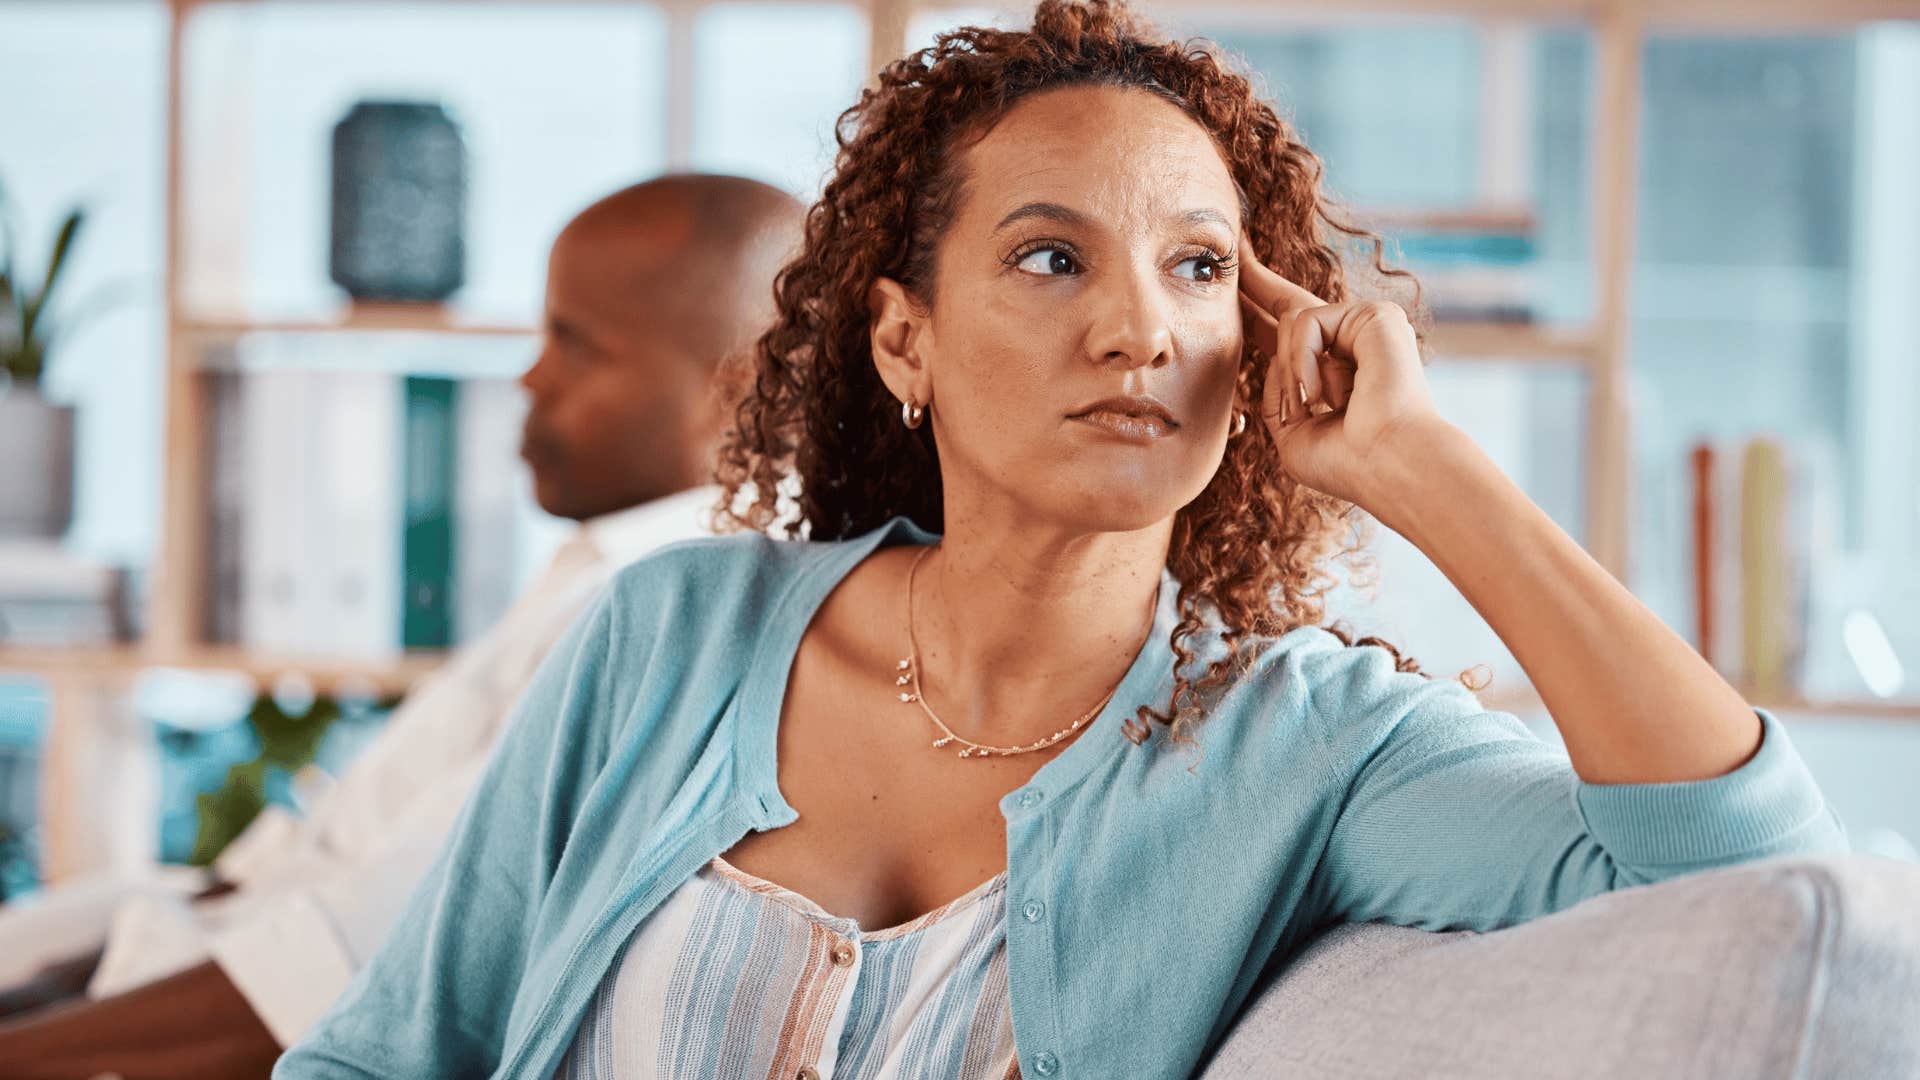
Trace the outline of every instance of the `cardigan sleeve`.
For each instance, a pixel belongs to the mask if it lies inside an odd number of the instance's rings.
[[[583,794],[606,756],[612,717],[609,657],[634,648],[617,640],[613,591],[604,587],[542,661],[513,709],[501,738],[430,870],[412,894],[392,932],[307,1036],[279,1060],[274,1079],[486,1075],[496,1067],[512,1003],[528,954],[532,929]]]
[[[1345,792],[1314,875],[1313,891],[1324,921],[1387,922],[1433,930],[1495,930],[1554,912],[1604,892],[1769,856],[1848,850],[1843,827],[1790,742],[1785,728],[1767,709],[1755,708],[1763,736],[1755,755],[1727,774],[1695,781],[1617,784],[1588,784],[1574,771],[1563,749],[1542,741],[1511,713],[1490,711],[1461,683],[1397,671],[1385,650],[1364,646],[1319,653],[1306,663],[1312,721],[1327,740],[1328,761],[1340,764],[1333,790]]]

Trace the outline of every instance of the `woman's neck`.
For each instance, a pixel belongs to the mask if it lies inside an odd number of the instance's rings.
[[[1171,521],[1138,532],[1089,534],[1003,523],[991,525],[950,517],[939,547],[922,561],[914,586],[913,636],[918,642],[922,687],[928,702],[952,728],[972,740],[1001,746],[1032,742],[1070,724],[1115,686],[1128,670],[1150,628],[1171,532]]]

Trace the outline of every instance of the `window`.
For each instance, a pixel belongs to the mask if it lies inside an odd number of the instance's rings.
[[[646,5],[355,5],[292,3],[216,5],[193,15],[188,46],[188,147],[196,151],[186,183],[193,196],[188,301],[193,310],[280,318],[325,317],[345,299],[327,276],[331,131],[357,100],[422,100],[443,104],[462,128],[468,156],[467,280],[451,305],[472,317],[532,324],[539,315],[548,246],[563,223],[592,200],[662,170],[666,162],[666,21],[660,10]]]
[[[774,183],[811,202],[823,185],[837,149],[832,128],[839,113],[857,101],[867,70],[869,42],[866,16],[860,9],[842,5],[720,4],[701,9],[695,27],[693,165],[701,170],[739,173]]]

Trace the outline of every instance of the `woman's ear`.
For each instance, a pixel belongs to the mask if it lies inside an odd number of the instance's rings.
[[[892,279],[881,277],[875,280],[868,293],[870,321],[870,345],[874,362],[886,386],[899,400],[925,406],[931,398],[930,377],[925,364],[927,346],[932,336],[927,316],[902,285]]]

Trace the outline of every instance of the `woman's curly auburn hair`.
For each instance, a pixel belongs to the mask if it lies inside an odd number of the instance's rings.
[[[837,159],[823,193],[807,214],[803,250],[775,278],[776,322],[755,342],[734,424],[724,436],[716,475],[724,491],[715,521],[723,531],[771,529],[780,518],[781,480],[796,477],[799,516],[783,523],[787,537],[837,541],[873,530],[898,514],[933,532],[944,532],[941,475],[931,428],[907,429],[899,420],[899,405],[880,379],[870,351],[869,288],[879,276],[896,280],[921,302],[931,302],[936,246],[955,214],[963,183],[960,154],[1026,97],[1063,87],[1134,87],[1173,103],[1213,136],[1241,193],[1243,220],[1261,262],[1331,303],[1348,298],[1344,261],[1321,227],[1371,243],[1373,271],[1412,282],[1417,338],[1425,316],[1417,280],[1383,264],[1381,237],[1341,220],[1319,188],[1322,163],[1209,43],[1167,41],[1118,1],[1042,0],[1027,31],[964,26],[886,67],[836,123]],[[1127,727],[1127,738],[1140,745],[1156,719],[1181,739],[1181,721],[1203,716],[1206,692],[1230,684],[1265,641],[1325,617],[1325,594],[1339,582],[1324,567],[1329,558],[1364,566],[1371,521],[1354,505],[1295,483],[1282,469],[1264,424],[1229,443],[1218,471],[1199,497],[1176,513],[1166,565],[1178,582],[1181,619],[1171,636],[1177,682],[1165,713],[1143,705]],[[1185,673],[1211,608],[1226,649],[1195,681]],[[1242,402],[1259,402],[1266,369],[1248,345],[1240,364],[1237,393]],[[1392,654],[1397,670],[1426,674],[1387,641],[1326,627],[1346,645],[1377,645]]]

